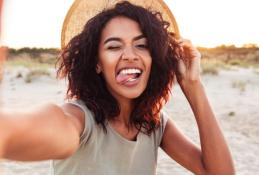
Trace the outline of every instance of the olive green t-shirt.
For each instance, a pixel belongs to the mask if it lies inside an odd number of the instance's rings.
[[[161,115],[161,125],[149,136],[141,132],[138,133],[136,141],[130,141],[123,137],[117,132],[107,123],[107,133],[104,132],[102,127],[96,124],[94,118],[93,114],[85,105],[82,101],[78,100],[73,102],[68,102],[77,106],[83,110],[85,114],[85,128],[81,136],[79,149],[69,158],[62,160],[54,160],[52,167],[52,174],[55,175],[156,175],[157,156],[158,150],[163,134],[167,120],[166,115]]]

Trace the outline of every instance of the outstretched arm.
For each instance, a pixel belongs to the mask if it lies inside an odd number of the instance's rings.
[[[190,41],[182,40],[182,48],[186,59],[178,61],[179,65],[178,67],[179,71],[178,82],[190,105],[193,111],[199,130],[201,149],[195,145],[180,132],[174,124],[172,120],[168,121],[162,141],[161,146],[165,152],[183,166],[196,174],[203,175],[231,175],[235,174],[234,166],[232,160],[230,152],[221,130],[212,110],[206,95],[204,88],[200,79],[200,54],[192,45]]]
[[[79,136],[82,131],[84,126],[83,117],[84,113],[76,107],[71,105],[65,105],[61,107],[53,104],[48,104],[33,109],[26,112],[25,111],[21,112],[17,111],[7,112],[0,109],[0,159],[3,158],[26,161],[52,159],[59,159],[67,157],[73,153],[79,147]],[[4,48],[0,48],[0,82],[1,80],[1,64],[4,59]],[[1,25],[1,12],[3,0],[0,0],[0,27]]]
[[[0,110],[0,158],[24,161],[31,161],[53,159],[62,159],[71,155],[79,146],[79,138],[84,126],[83,123],[84,118],[83,113],[79,108],[72,105],[66,104],[61,107],[54,104],[45,104],[26,111],[6,111]]]

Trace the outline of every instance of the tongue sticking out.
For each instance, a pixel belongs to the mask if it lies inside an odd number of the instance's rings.
[[[120,74],[116,76],[116,79],[117,83],[121,84],[127,82],[129,79],[136,78],[137,75],[135,74]]]

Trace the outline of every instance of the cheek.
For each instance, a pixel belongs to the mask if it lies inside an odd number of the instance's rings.
[[[149,72],[150,72],[152,64],[152,60],[151,55],[150,57],[149,55],[145,61],[146,67]]]
[[[102,72],[106,80],[107,79],[114,78],[115,76],[115,71],[118,59],[115,59],[117,58],[113,55],[111,55],[105,54],[107,55],[102,55],[99,61]]]
[[[147,81],[148,82],[150,78],[152,65],[152,58],[150,57],[149,61],[148,59],[146,64],[147,66],[147,70],[148,74],[146,82]]]

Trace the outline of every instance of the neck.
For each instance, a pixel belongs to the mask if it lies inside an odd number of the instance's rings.
[[[116,122],[118,124],[123,125],[129,127],[130,116],[132,111],[134,107],[133,99],[126,98],[114,93],[110,90],[110,91],[112,95],[117,101],[120,107],[120,113],[114,120],[113,118],[111,122]],[[111,89],[109,87],[108,85],[108,89]]]
[[[117,99],[120,106],[120,114],[113,120],[114,122],[122,124],[126,126],[129,126],[130,117],[133,107],[133,101],[129,99]]]

